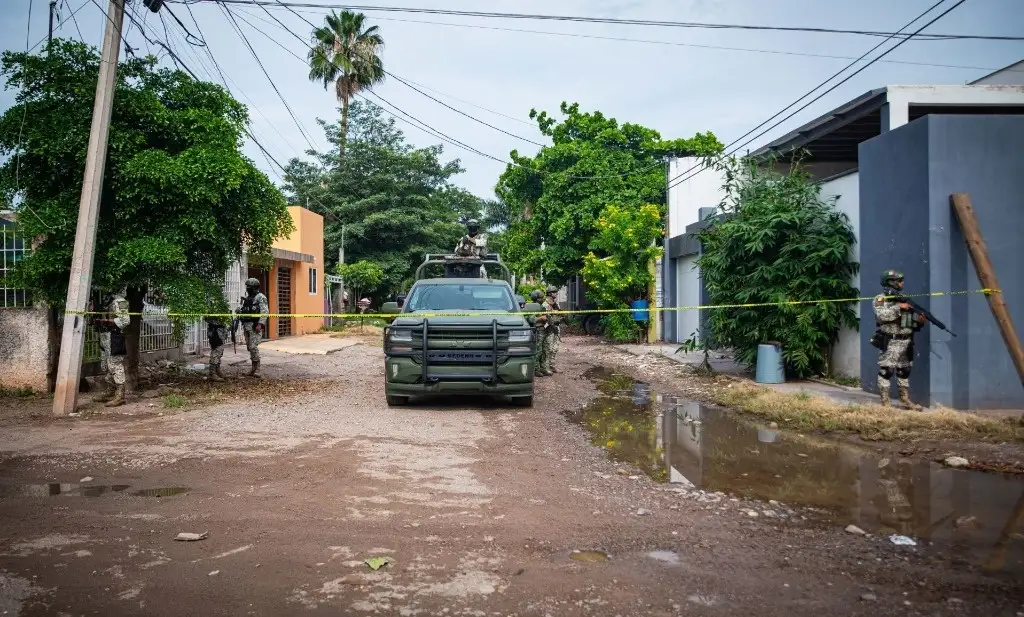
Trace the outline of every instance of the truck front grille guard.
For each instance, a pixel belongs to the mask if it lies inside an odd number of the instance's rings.
[[[415,357],[419,355],[422,383],[430,382],[429,369],[429,335],[430,327],[429,320],[425,318],[419,328],[420,340],[411,342],[407,351],[395,351],[389,335],[392,330],[406,330],[414,333],[416,326],[400,326],[390,325],[385,327],[384,337],[385,343],[384,347],[385,355],[389,357]],[[491,372],[490,381],[495,384],[498,379],[498,367],[501,361],[510,357],[521,357],[527,355],[531,356],[535,355],[537,342],[536,336],[532,337],[528,347],[528,352],[512,352],[510,343],[504,354],[499,353],[499,334],[503,332],[510,332],[514,330],[533,329],[520,326],[500,326],[495,318],[491,323]],[[463,330],[480,332],[480,326],[458,325],[446,325],[437,328],[446,333],[445,339],[450,341],[453,331]],[[421,349],[416,349],[416,343],[420,345]]]

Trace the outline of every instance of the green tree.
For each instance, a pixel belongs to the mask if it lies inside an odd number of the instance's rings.
[[[719,152],[723,146],[712,133],[698,134],[689,139],[664,140],[657,131],[635,124],[621,123],[598,112],[581,112],[578,104],[561,103],[562,120],[558,120],[545,112],[530,111],[542,133],[551,138],[553,145],[544,147],[535,157],[526,157],[512,151],[512,162],[498,180],[497,195],[511,208],[510,227],[504,244],[509,263],[519,272],[542,272],[549,282],[560,284],[583,269],[585,257],[594,249],[599,259],[607,256],[593,246],[601,213],[610,203],[626,208],[640,208],[646,204],[658,204],[659,216],[664,217],[665,159],[674,156],[707,156]]]
[[[349,264],[336,264],[335,273],[343,279],[346,288],[350,290],[349,295],[353,304],[359,301],[363,295],[376,289],[385,279],[384,270],[374,262],[364,260]]]
[[[352,98],[361,91],[371,88],[385,79],[383,63],[379,55],[385,44],[377,26],[365,27],[365,14],[344,10],[339,14],[333,11],[325,19],[325,26],[314,29],[312,35],[313,45],[308,55],[310,68],[308,79],[322,83],[325,89],[334,84],[336,96],[341,105],[341,127],[338,145],[340,154],[344,155],[348,130],[350,103]]]
[[[855,328],[859,325],[851,303],[838,301],[857,297],[859,291],[849,283],[859,266],[848,259],[855,237],[847,216],[820,197],[820,188],[799,165],[784,175],[751,162],[728,161],[722,165],[726,178],[727,196],[720,209],[725,216],[700,233],[702,256],[697,260],[711,303],[729,305],[767,303],[771,306],[723,308],[710,310],[709,323],[715,345],[734,349],[738,360],[753,365],[758,344],[780,341],[787,372],[800,377],[828,372],[830,347],[837,339],[840,326]]]
[[[465,190],[452,185],[452,179],[463,171],[458,160],[442,163],[442,146],[416,148],[407,143],[404,135],[379,107],[359,99],[351,105],[351,123],[343,165],[341,161],[339,125],[321,122],[332,149],[315,154],[315,162],[293,160],[287,167],[285,188],[299,204],[309,198],[311,206],[325,214],[325,242],[329,265],[333,264],[342,240],[343,226],[346,261],[370,260],[384,270],[384,279],[376,289],[379,294],[393,294],[406,286],[426,253],[450,253],[464,230],[459,220],[480,215],[480,200]]]
[[[244,245],[253,256],[269,255],[274,238],[289,234],[292,226],[283,196],[241,151],[243,130],[248,120],[246,109],[218,85],[196,81],[182,72],[156,68],[156,58],[129,58],[120,63],[113,108],[93,272],[94,287],[108,291],[126,290],[132,312],[141,312],[146,291],[162,292],[174,312],[209,312],[207,298],[219,298],[225,270],[241,253]],[[4,52],[0,68],[9,88],[17,89],[16,103],[0,117],[0,153],[10,156],[0,168],[0,192],[6,202],[18,204],[19,220],[27,235],[38,239],[34,251],[17,268],[16,277],[38,299],[60,309],[65,302],[100,57],[95,49],[78,42],[56,40],[45,55]],[[135,315],[127,331],[129,384],[137,380],[140,318]]]

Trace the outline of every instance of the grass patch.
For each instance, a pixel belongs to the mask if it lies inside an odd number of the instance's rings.
[[[858,388],[861,386],[861,382],[859,378],[849,377],[840,377],[820,377],[821,380],[841,386]]]
[[[162,400],[165,408],[174,409],[184,408],[188,403],[188,399],[181,395],[177,394],[169,394],[164,396]]]
[[[18,398],[22,399],[33,398],[37,395],[37,392],[31,388],[27,387],[13,388],[0,387],[0,398]]]
[[[712,395],[716,403],[797,429],[855,433],[868,440],[950,439],[988,441],[1009,441],[1024,444],[1024,426],[1014,419],[985,417],[966,412],[948,410],[908,411],[876,405],[846,405],[806,393],[785,393],[745,383],[733,383],[731,387],[715,389]]]

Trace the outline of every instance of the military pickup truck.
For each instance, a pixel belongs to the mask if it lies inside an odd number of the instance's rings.
[[[436,395],[490,395],[506,397],[518,406],[531,407],[533,403],[536,338],[533,326],[524,314],[543,310],[538,304],[528,304],[521,309],[515,298],[508,269],[494,253],[481,258],[467,258],[450,255],[429,255],[417,270],[415,283],[411,287],[401,308],[395,303],[385,303],[382,312],[396,315],[384,334],[386,400],[389,406],[405,405],[411,396]],[[428,278],[428,269],[444,265],[444,277]],[[487,278],[500,272],[503,278]]]

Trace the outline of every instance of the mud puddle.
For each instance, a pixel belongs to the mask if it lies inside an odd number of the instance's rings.
[[[112,493],[125,493],[132,485],[122,484],[103,485],[74,483],[23,483],[21,484],[0,484],[0,498],[21,498],[66,496],[97,497]],[[164,488],[143,489],[127,492],[128,495],[139,497],[166,497],[186,493],[189,489],[185,487],[168,487]]]
[[[604,395],[583,409],[563,413],[567,418],[588,430],[593,444],[603,448],[613,460],[631,464],[656,481],[675,483],[762,501],[812,508],[816,519],[842,526],[853,524],[868,533],[887,536],[898,534],[941,546],[953,561],[970,562],[990,569],[1024,574],[1024,477],[954,469],[928,461],[897,457],[882,457],[877,453],[837,441],[774,430],[750,423],[722,409],[655,393],[649,385],[600,368],[588,374]]]

